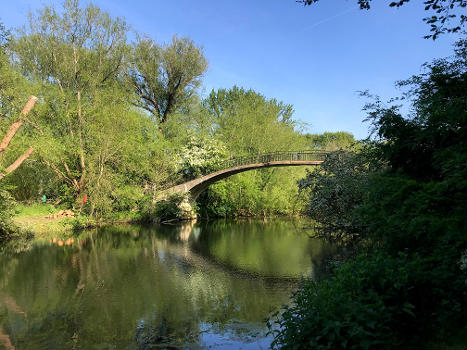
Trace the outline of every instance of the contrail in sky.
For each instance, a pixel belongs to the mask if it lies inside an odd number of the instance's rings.
[[[356,8],[352,7],[339,13],[321,20],[311,25],[304,28],[306,30],[314,28],[324,23],[334,19],[350,12],[351,11],[356,10],[354,9]]]

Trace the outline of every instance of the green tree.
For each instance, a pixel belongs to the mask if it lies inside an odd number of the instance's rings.
[[[357,142],[352,134],[347,132],[325,132],[322,134],[305,134],[306,149],[314,149],[332,151],[336,151],[342,149],[349,149],[356,146]]]
[[[192,99],[201,83],[200,79],[207,68],[207,62],[200,47],[196,46],[193,41],[187,38],[178,38],[174,36],[171,43],[160,47],[152,39],[140,39],[134,46],[132,50],[132,63],[128,71],[129,81],[137,96],[135,105],[144,109],[153,115],[161,131],[163,124],[167,122],[169,115],[177,110],[186,106],[188,102]]]
[[[318,169],[307,172],[307,176],[303,179],[298,181],[299,190],[306,193],[308,200],[306,211],[307,215],[321,225],[324,230],[322,232],[326,238],[339,239],[354,239],[358,238],[361,227],[355,224],[352,216],[352,212],[363,203],[367,183],[370,172],[369,167],[362,154],[357,154],[353,152],[341,150],[329,153],[324,161]]]
[[[234,156],[256,154],[282,150],[289,150],[300,142],[295,131],[296,122],[292,119],[293,107],[273,99],[268,99],[252,90],[247,90],[235,86],[229,90],[221,89],[217,91],[213,90],[203,102],[204,112],[208,113],[212,121],[212,129],[213,135],[220,138],[227,144],[229,149]]]
[[[203,100],[200,114],[204,116],[204,129],[205,134],[221,140],[226,146],[229,156],[234,157],[260,154],[270,152],[302,149],[304,145],[304,140],[296,129],[297,123],[292,119],[293,111],[292,106],[264,96],[252,90],[247,90],[235,86],[230,89],[220,89],[212,92]],[[199,202],[202,215],[213,216],[222,216],[284,214],[291,214],[299,209],[295,205],[297,197],[297,189],[294,182],[304,174],[304,169],[273,169],[250,171],[236,175],[211,186],[205,193],[200,196]]]
[[[119,97],[109,92],[116,83],[116,79],[123,66],[126,49],[126,34],[128,27],[122,19],[112,19],[109,15],[93,5],[88,5],[84,8],[80,7],[78,1],[65,1],[63,12],[59,12],[53,7],[46,7],[38,12],[37,16],[30,15],[29,31],[21,32],[11,47],[18,64],[25,75],[43,84],[46,110],[43,115],[48,128],[44,128],[47,141],[40,153],[45,163],[50,166],[63,181],[73,188],[77,199],[87,186],[89,162],[88,153],[90,141],[95,139],[89,132],[89,126],[97,117],[99,109],[102,105],[119,105]]]
[[[178,150],[177,154],[179,171],[186,180],[191,179],[205,175],[218,169],[219,165],[227,158],[227,149],[223,143],[213,138],[203,138],[192,136],[184,146]]]
[[[34,149],[29,145],[23,145],[19,137],[24,131],[24,129],[31,126],[28,122],[27,115],[34,105],[37,99],[31,96],[29,105],[24,109],[24,104],[27,100],[27,92],[31,87],[23,77],[15,71],[10,62],[7,53],[7,47],[11,37],[9,32],[0,21],[0,241],[9,238],[18,229],[12,224],[11,216],[13,213],[14,199],[11,195],[12,187],[8,181],[14,171],[27,159]]]
[[[465,103],[465,87],[467,80],[466,42],[463,40],[455,60],[437,60],[426,66],[426,72],[400,83],[401,87],[409,88],[405,96],[413,101],[413,115],[405,119],[394,106],[386,107],[379,101],[367,105],[370,120],[374,128],[374,138],[371,146],[375,158],[384,160],[388,166],[388,171],[372,179],[369,194],[364,206],[360,210],[359,216],[368,234],[386,242],[385,246],[393,251],[408,249],[429,254],[439,250],[439,256],[446,258],[448,252],[452,252],[451,260],[460,258],[465,229],[465,204],[467,151],[465,141],[467,118],[467,112]]]
[[[426,66],[425,72],[400,84],[409,88],[405,96],[413,103],[412,115],[403,118],[397,106],[385,106],[378,100],[366,106],[373,128],[373,137],[369,139],[363,150],[369,158],[369,166],[376,166],[378,171],[369,168],[366,184],[358,204],[346,207],[347,215],[358,228],[371,252],[341,264],[332,278],[326,281],[307,284],[294,296],[292,306],[286,307],[281,317],[273,346],[290,349],[310,346],[317,348],[390,348],[440,346],[464,345],[465,322],[462,316],[465,312],[465,263],[465,202],[467,167],[467,151],[465,141],[467,118],[465,99],[465,87],[467,83],[466,41],[460,43],[454,60],[437,60]],[[330,174],[318,183],[330,183],[336,175]],[[326,195],[328,190],[323,187],[315,196]]]
[[[128,210],[137,206],[144,196],[143,189],[151,189],[155,181],[163,179],[170,166],[164,151],[168,144],[161,138],[151,118],[135,109],[129,102],[132,98],[123,83],[123,76],[128,65],[129,47],[126,41],[127,25],[121,18],[111,18],[109,14],[90,4],[83,7],[76,1],[66,1],[62,10],[47,6],[30,17],[29,29],[19,32],[10,45],[11,57],[24,76],[38,87],[38,95],[43,102],[34,114],[34,122],[42,131],[35,136],[34,143],[40,162],[46,165],[61,182],[60,186],[55,185],[53,192],[75,207],[85,193],[90,197],[83,211],[95,215],[108,215],[114,210]]]

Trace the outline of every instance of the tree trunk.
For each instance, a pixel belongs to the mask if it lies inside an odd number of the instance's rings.
[[[26,116],[33,107],[35,104],[38,98],[34,96],[30,96],[27,103],[26,104],[21,112],[21,118],[17,121],[16,122],[12,123],[10,127],[0,144],[0,153],[5,152],[6,149],[9,145],[12,139],[15,135],[24,122]]]
[[[81,174],[79,181],[80,192],[84,186],[86,171],[84,152],[84,146],[82,134],[83,124],[83,120],[81,108],[81,91],[77,91],[78,113],[78,128],[79,148],[80,146],[79,154],[80,158]]]

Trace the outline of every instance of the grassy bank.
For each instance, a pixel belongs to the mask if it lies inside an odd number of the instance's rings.
[[[57,217],[50,217],[54,214],[58,214],[62,209],[49,204],[35,203],[30,205],[20,204],[17,205],[14,210],[15,214],[12,218],[14,224],[18,226],[21,231],[32,232],[35,238],[41,240],[48,240],[57,237],[64,237],[70,235],[73,227],[74,218],[61,216]]]
[[[110,224],[117,224],[137,222],[141,220],[139,212],[119,212],[108,218],[97,220],[88,216],[78,215],[71,217],[63,215],[64,208],[54,206],[50,204],[37,203],[31,204],[17,204],[14,209],[14,214],[12,218],[13,223],[17,226],[20,233],[25,232],[32,233],[37,240],[47,240],[68,238],[73,235],[73,230],[80,230],[98,227]]]

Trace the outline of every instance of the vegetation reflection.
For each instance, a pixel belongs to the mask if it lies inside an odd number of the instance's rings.
[[[264,320],[274,308],[286,302],[300,275],[313,270],[313,261],[317,261],[326,247],[316,243],[302,244],[310,239],[293,232],[293,223],[285,221],[261,222],[245,222],[214,221],[209,223],[158,227],[157,230],[141,227],[109,227],[63,241],[53,239],[49,244],[41,243],[24,252],[5,251],[0,258],[0,321],[5,347],[28,348],[77,347],[96,348],[111,346],[146,349],[157,347],[175,348],[189,344],[200,345],[201,330],[216,333],[238,335],[264,331]],[[231,244],[234,234],[238,239],[239,244]],[[284,260],[288,251],[290,255],[285,265]]]

